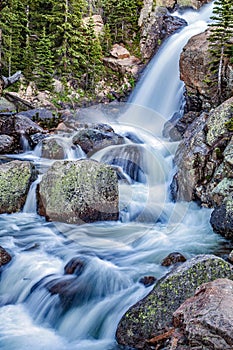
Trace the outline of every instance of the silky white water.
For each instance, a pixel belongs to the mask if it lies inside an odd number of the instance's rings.
[[[178,144],[169,142],[161,137],[161,128],[168,116],[181,107],[180,81],[177,66],[169,73],[166,67],[162,73],[163,53],[167,50],[171,50],[166,59],[166,65],[170,65],[168,59],[177,60],[182,46],[192,34],[187,27],[166,42],[158,56],[154,58],[130,101],[142,105],[136,107],[133,113],[131,107],[113,126],[116,131],[125,137],[126,145],[112,146],[93,154],[92,158],[115,166],[122,177],[119,182],[120,192],[120,220],[116,222],[105,222],[78,226],[59,223],[49,223],[36,214],[36,187],[43,174],[53,161],[41,157],[41,144],[34,151],[26,149],[20,157],[34,162],[41,176],[32,184],[23,212],[9,215],[0,215],[0,244],[12,254],[12,260],[1,272],[0,295],[0,349],[5,350],[114,350],[118,348],[115,339],[115,333],[118,322],[126,310],[149,292],[151,287],[147,288],[139,282],[142,277],[151,275],[159,278],[167,272],[167,268],[161,266],[162,259],[171,252],[178,251],[188,258],[196,254],[216,252],[224,241],[220,236],[214,234],[209,224],[210,209],[200,209],[195,203],[173,203],[170,199],[169,185],[173,174],[172,158]],[[210,5],[201,12],[189,12],[188,16],[195,19],[193,33],[203,30],[211,9]],[[67,160],[81,158],[85,155],[70,147],[71,138],[65,139],[61,135],[55,136],[64,147]],[[73,268],[73,274],[65,274],[65,268]],[[166,82],[161,92],[161,82]],[[172,73],[171,79],[165,78]],[[160,79],[155,77],[159,73]]]

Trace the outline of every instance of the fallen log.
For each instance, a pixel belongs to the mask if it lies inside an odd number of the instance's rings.
[[[4,89],[13,84],[19,80],[21,76],[21,71],[17,71],[16,73],[9,77],[6,77],[2,75],[0,77],[0,96],[1,96]]]

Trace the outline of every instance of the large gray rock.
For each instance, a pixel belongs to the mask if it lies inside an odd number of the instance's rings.
[[[174,326],[179,329],[180,333],[184,336],[183,339],[186,339],[185,344],[190,349],[202,349],[209,350],[216,349],[233,350],[233,344],[233,282],[228,279],[218,279],[214,281],[204,284],[197,289],[194,296],[185,301],[174,314]],[[172,349],[182,349],[178,346]]]
[[[85,153],[90,155],[100,149],[113,145],[123,144],[125,139],[121,136],[113,132],[105,132],[100,130],[94,129],[80,129],[74,136],[72,140],[72,141],[75,145],[79,145]]]
[[[110,166],[91,160],[81,160],[77,161],[56,161],[44,176],[39,186],[39,213],[48,219],[54,221],[59,221],[69,223],[78,223],[78,224],[97,221],[110,220],[118,220],[118,187],[117,176]]]
[[[198,199],[202,204],[210,207],[221,204],[230,193],[226,188],[230,190],[231,186],[229,184],[233,175],[232,166],[233,144],[232,137],[232,133],[228,128],[226,123],[230,121],[232,117],[231,107],[233,102],[233,98],[230,98],[219,106],[208,113],[204,113],[193,121],[184,134],[184,138],[179,145],[174,159],[178,170],[174,180],[177,190],[175,197],[180,200],[193,200]]]
[[[47,139],[43,139],[41,143],[42,144],[42,148],[41,153],[42,158],[55,159],[63,159],[65,158],[65,154],[64,150],[62,146],[56,138],[51,138]]]
[[[16,160],[0,165],[0,214],[5,213],[11,213],[20,211],[23,207],[25,203],[28,191],[32,182],[35,178],[35,174],[34,167],[30,162],[26,161],[20,161]]]
[[[192,37],[184,47],[180,57],[180,72],[181,80],[184,81],[187,92],[186,98],[188,110],[194,110],[209,109],[213,106],[215,106],[219,104],[216,88],[217,84],[210,85],[211,67],[211,62],[213,59],[208,53],[209,43],[208,39],[209,31],[205,32]],[[225,85],[222,92],[222,100],[229,98],[233,95],[232,72],[232,67],[230,64],[226,64],[223,74],[222,80]]]
[[[141,350],[145,345],[146,341],[159,334],[167,328],[172,326],[172,315],[185,300],[193,295],[196,288],[204,283],[212,281],[218,278],[226,278],[233,279],[233,267],[222,259],[212,255],[200,255],[185,262],[176,268],[157,283],[151,292],[142,300],[130,308],[122,318],[118,326],[116,336],[119,343],[123,345],[135,347]]]

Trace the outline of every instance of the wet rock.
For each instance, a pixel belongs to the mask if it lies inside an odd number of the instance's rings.
[[[233,325],[233,282],[228,279],[216,279],[215,281],[204,284],[197,288],[194,296],[185,301],[173,315],[173,322],[175,327],[179,329],[186,339],[185,344],[191,349],[204,349],[208,350],[215,349],[227,349],[231,350],[233,347],[233,335],[232,331]],[[173,348],[174,350],[180,348],[178,346]]]
[[[67,263],[64,269],[66,275],[67,274],[71,274],[80,275],[83,271],[85,266],[85,262],[78,257],[74,257]]]
[[[166,137],[173,141],[181,141],[188,127],[193,123],[195,119],[199,117],[200,113],[191,111],[180,117],[180,113],[175,113],[173,117],[168,121],[165,123],[163,133],[164,137]]]
[[[182,254],[178,252],[173,252],[175,253],[171,253],[166,257],[164,258],[161,264],[163,266],[170,266],[178,263],[182,263],[186,261],[187,260]]]
[[[0,164],[0,202],[1,204],[0,209],[0,213],[10,213],[17,212],[21,210],[25,203],[28,191],[32,182],[35,178],[35,173],[34,166],[30,162],[26,161],[20,161],[16,160],[4,164]]]
[[[0,267],[4,265],[5,265],[10,262],[12,258],[11,257],[9,253],[2,247],[0,245]]]
[[[63,149],[62,145],[59,144],[59,141],[56,140],[56,138],[51,138],[49,139],[43,139],[42,142],[42,146],[41,155],[43,158],[52,159],[56,159],[56,160],[60,159],[64,159],[65,157],[64,149]]]
[[[80,146],[85,153],[90,155],[95,152],[103,148],[113,145],[123,144],[124,142],[124,138],[112,132],[103,132],[96,129],[82,129],[76,133],[72,140],[73,144],[78,145]]]
[[[0,134],[11,135],[15,134],[14,133],[14,116],[3,115],[1,116],[0,117]]]
[[[156,280],[157,279],[153,276],[146,276],[142,277],[139,281],[141,283],[145,285],[145,287],[148,287],[154,284]]]
[[[15,147],[15,139],[12,137],[8,135],[0,135],[0,154],[4,154],[8,153],[8,154],[14,151]]]
[[[91,160],[80,160],[78,161],[56,161],[44,176],[39,186],[39,213],[45,216],[48,220],[79,224],[83,223],[108,220],[118,220],[118,187],[117,176],[110,166]]]
[[[130,308],[122,318],[118,326],[116,335],[118,343],[124,345],[139,348],[143,348],[147,340],[158,335],[166,329],[172,327],[172,315],[185,300],[193,295],[196,288],[202,284],[220,278],[226,278],[233,279],[233,270],[232,266],[222,259],[212,255],[200,255],[185,262],[177,267],[160,280],[157,283],[153,289],[146,297]]]

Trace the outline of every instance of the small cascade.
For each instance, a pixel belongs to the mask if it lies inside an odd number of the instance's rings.
[[[20,137],[20,144],[24,153],[26,153],[30,151],[31,149],[30,145],[29,144],[28,140],[25,134],[21,134]]]
[[[207,22],[212,12],[213,4],[210,4],[201,8],[200,12],[189,11],[182,16],[185,20],[187,19],[189,25],[173,35],[165,42],[147,67],[140,81],[131,95],[128,102],[137,105],[152,109],[162,115],[167,120],[176,112],[180,111],[182,105],[184,84],[180,81],[179,72],[179,62],[180,54],[184,46],[191,37],[204,31],[207,27]],[[130,121],[134,122],[133,113]]]
[[[37,203],[36,194],[37,186],[40,182],[42,178],[42,175],[38,175],[38,178],[31,184],[27,197],[25,204],[23,208],[23,213],[31,213],[36,214],[37,212]]]

